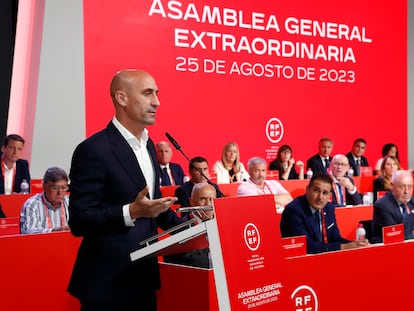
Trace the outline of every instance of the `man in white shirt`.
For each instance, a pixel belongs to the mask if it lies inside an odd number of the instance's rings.
[[[247,162],[248,168],[248,172],[250,176],[249,180],[240,184],[237,191],[237,196],[245,196],[270,194],[274,194],[275,201],[277,212],[282,212],[285,205],[293,200],[290,194],[278,181],[274,180],[266,180],[267,170],[267,162],[263,158],[257,157],[253,157]]]

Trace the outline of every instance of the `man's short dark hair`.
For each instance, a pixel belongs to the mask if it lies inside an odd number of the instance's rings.
[[[12,141],[19,141],[23,143],[24,145],[25,141],[24,138],[21,136],[17,134],[10,134],[6,136],[4,140],[4,144],[3,142],[4,147],[7,147],[9,142]]]
[[[324,183],[326,183],[332,185],[333,180],[332,179],[329,175],[322,173],[315,173],[310,180],[309,184],[308,185],[309,188],[313,185],[315,181],[320,181]]]
[[[208,165],[208,162],[206,158],[199,156],[197,156],[193,158],[190,161],[189,166],[189,170],[195,169],[195,165],[194,167],[193,163],[201,163],[206,162]]]
[[[360,142],[365,144],[366,146],[367,143],[365,139],[363,138],[358,138],[354,140],[353,145],[354,145]]]

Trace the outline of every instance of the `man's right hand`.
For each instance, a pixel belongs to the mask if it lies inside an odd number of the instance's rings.
[[[141,218],[139,217],[153,218],[157,217],[161,213],[167,211],[170,206],[174,204],[177,199],[176,197],[165,197],[157,199],[148,199],[147,195],[149,191],[148,185],[143,190],[139,192],[134,202],[129,205],[129,209],[130,213],[132,219]]]

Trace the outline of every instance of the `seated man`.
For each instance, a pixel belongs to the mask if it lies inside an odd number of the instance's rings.
[[[324,137],[319,140],[318,145],[318,153],[313,156],[307,160],[306,170],[312,169],[313,174],[322,173],[328,173],[328,169],[332,159],[330,155],[332,151],[334,143],[330,138]]]
[[[43,179],[43,192],[30,197],[24,204],[20,214],[20,220],[21,234],[44,233],[58,231],[69,231],[68,222],[69,213],[68,212],[69,197],[66,193],[68,189],[68,177],[66,173],[63,169],[56,167],[50,167],[45,173]]]
[[[360,194],[359,194],[352,178],[346,175],[349,168],[348,158],[342,154],[336,154],[332,159],[330,166],[330,174],[333,180],[332,189],[332,203],[333,203],[339,206],[353,205],[357,205],[362,204],[362,199]]]
[[[19,135],[15,134],[11,134],[5,137],[4,142],[1,148],[0,156],[1,162],[0,194],[5,194],[18,193],[22,192],[21,187],[20,187],[24,179],[29,185],[28,191],[30,194],[30,174],[28,161],[20,158],[22,152],[24,147],[25,140]]]
[[[240,184],[237,190],[237,196],[247,196],[269,194],[274,194],[275,201],[276,207],[277,212],[281,213],[283,209],[286,204],[292,201],[292,198],[290,194],[278,181],[274,180],[266,180],[267,172],[267,165],[266,161],[262,158],[258,157],[253,157],[247,162],[248,168],[248,172],[250,176],[249,180]]]
[[[352,167],[354,174],[354,176],[360,176],[361,172],[360,168],[363,167],[368,167],[369,165],[367,158],[363,155],[365,153],[366,147],[366,140],[362,138],[358,138],[356,139],[355,139],[352,146],[352,150],[345,155],[347,156],[349,163],[351,169]]]
[[[179,198],[176,203],[182,207],[186,207],[190,206],[189,198],[190,198],[193,187],[196,183],[207,182],[206,178],[199,172],[202,172],[209,179],[209,170],[208,161],[203,157],[198,156],[191,159],[189,165],[189,173],[191,177],[189,181],[186,182],[175,190],[175,197]],[[223,196],[217,185],[213,184],[213,185],[216,190],[216,194],[218,198]]]
[[[167,263],[168,262],[199,267],[206,268],[211,268],[211,264],[209,252],[209,247],[204,249],[194,250],[189,252],[171,255],[163,257]],[[211,185],[205,182],[201,182],[194,185],[190,199],[190,206],[201,206],[212,205],[213,198],[216,198],[216,189]],[[199,223],[211,219],[213,216],[213,211],[195,211],[191,213],[191,217],[195,219]]]
[[[318,253],[337,250],[350,249],[369,245],[368,240],[350,241],[342,237],[336,222],[335,207],[329,200],[331,194],[332,180],[330,176],[322,173],[318,173],[312,177],[306,189],[305,195],[299,196],[286,206],[281,216],[280,228],[282,237],[288,237],[306,235],[307,253]]]
[[[163,141],[156,143],[156,153],[157,161],[160,166],[161,172],[161,186],[176,185],[181,185],[184,183],[184,179],[185,175],[183,170],[179,164],[171,162],[172,154],[172,149],[168,142]]]
[[[383,197],[375,202],[373,211],[372,234],[372,241],[375,243],[383,241],[382,236],[382,227],[398,224],[404,224],[404,233],[405,239],[410,239],[414,238],[414,210],[413,187],[413,177],[410,171],[404,170],[397,170],[393,175],[391,181],[391,188]]]

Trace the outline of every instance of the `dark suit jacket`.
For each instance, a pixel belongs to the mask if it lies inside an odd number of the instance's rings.
[[[183,170],[181,166],[178,164],[169,162],[169,167],[175,183],[177,185],[182,185],[183,183],[183,179],[185,175]],[[164,174],[165,173],[161,172],[161,185],[164,186],[169,185],[165,178],[164,179]]]
[[[308,170],[310,167],[314,175],[318,173],[326,173],[325,167],[323,162],[319,154],[316,154],[307,160],[306,170]],[[329,161],[331,162],[332,161],[332,157],[329,157]]]
[[[189,252],[176,254],[165,256],[164,257],[165,262],[175,263],[176,264],[185,265],[203,268],[211,268],[210,266],[209,253],[209,248],[204,248],[206,249],[194,250],[193,250]]]
[[[171,227],[181,221],[171,209],[155,218],[139,218],[135,220],[135,226],[127,227],[124,222],[122,210],[123,205],[133,202],[138,194],[146,185],[143,173],[130,146],[111,122],[106,128],[78,145],[73,154],[70,175],[71,182],[70,187],[69,224],[73,235],[83,237],[74,266],[68,288],[69,292],[80,300],[96,303],[103,303],[117,301],[145,300],[149,293],[153,293],[160,286],[159,272],[157,258],[152,258],[131,262],[130,253],[140,248],[139,242],[157,233],[158,226],[164,229]],[[162,197],[159,188],[160,172],[156,161],[154,143],[148,139],[147,148],[151,155],[153,166],[156,172],[155,185],[155,198]]]
[[[25,179],[26,179],[29,184],[29,193],[30,191],[30,178],[29,165],[27,160],[23,159],[20,159],[16,161],[16,172],[14,180],[13,192],[18,193],[22,192],[20,186],[24,178]],[[4,194],[4,177],[1,169],[0,171],[0,194]],[[2,157],[2,153],[0,151],[0,158]]]
[[[375,202],[373,212],[372,231],[372,239],[373,243],[383,241],[382,236],[382,227],[389,226],[397,224],[404,224],[404,229],[405,239],[413,238],[414,222],[414,199],[411,198],[408,205],[412,213],[404,220],[400,210],[399,204],[394,197],[391,191],[388,191],[383,197]]]
[[[192,190],[194,185],[192,181],[187,181],[189,182],[186,182],[175,190],[175,195],[178,199],[178,201],[174,204],[178,204],[182,207],[189,207],[190,205],[189,198],[190,200]],[[216,190],[216,197],[218,198],[222,197],[222,193],[219,189],[217,184],[212,184]]]
[[[307,248],[307,253],[319,253],[327,251],[339,250],[342,243],[348,243],[350,241],[341,237],[338,226],[337,225],[335,213],[335,206],[331,203],[327,203],[323,210],[325,214],[325,221],[327,232],[328,243],[320,242],[318,238],[318,228],[317,230],[313,214],[305,195],[303,195],[298,197],[288,204],[283,211],[280,224],[280,228],[282,237],[288,237],[304,235],[306,236]]]
[[[345,196],[346,204],[349,205],[357,205],[362,204],[362,199],[360,194],[357,190],[354,194],[351,195],[345,188],[345,192],[346,198]],[[333,187],[335,187],[334,183],[332,186],[331,194],[332,196],[332,200],[331,200],[333,204],[338,205],[338,198],[337,198],[333,189]],[[354,180],[351,178],[347,176],[346,177],[352,182],[350,183],[354,184]]]
[[[354,172],[354,176],[360,176],[360,172],[359,170],[352,154],[352,152],[348,152],[346,155],[348,159],[350,167],[352,168]],[[367,158],[365,156],[361,156],[360,165],[365,167],[369,166]]]
[[[275,160],[269,164],[269,170],[278,170],[279,172],[279,179],[282,180],[284,179],[281,177],[283,173],[282,168],[279,161]],[[288,178],[289,180],[294,179],[299,179],[299,175],[296,170],[296,164],[293,164],[293,165],[289,173]]]
[[[384,180],[382,176],[379,176],[373,180],[373,202],[375,203],[377,200],[378,192],[383,191],[388,191],[385,187]]]
[[[5,218],[6,216],[3,211],[1,205],[0,206],[0,218]]]

